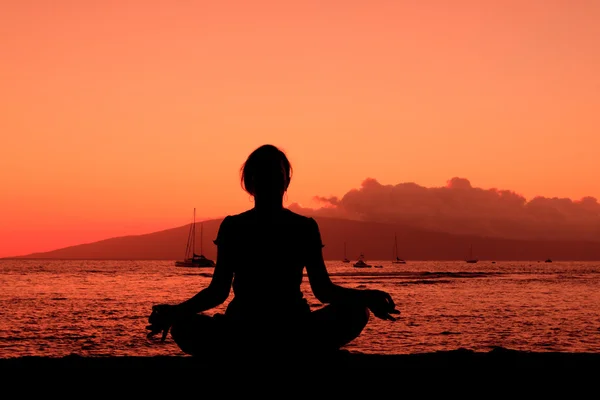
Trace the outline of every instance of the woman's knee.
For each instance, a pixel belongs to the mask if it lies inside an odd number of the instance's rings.
[[[181,322],[179,321],[175,321],[177,322],[174,322],[170,329],[170,333],[172,338],[176,343],[183,339],[184,337],[190,335],[186,332],[189,330],[189,325]]]
[[[185,323],[181,321],[177,321],[171,326],[170,333],[173,340],[184,353],[190,354],[194,354],[194,346],[193,333],[190,325]]]
[[[368,308],[364,306],[358,305],[351,305],[345,304],[343,305],[334,305],[335,312],[340,320],[344,321],[344,323],[349,325],[356,330],[361,331],[367,324],[369,320],[370,316],[370,312]]]
[[[350,315],[350,320],[354,322],[357,328],[361,330],[368,324],[370,316],[370,312],[367,306],[349,306],[347,311]]]
[[[313,316],[315,324],[314,328],[315,336],[311,338],[319,349],[323,347],[328,348],[337,349],[347,344],[359,336],[369,321],[370,315],[369,308],[358,305],[340,304],[330,304],[322,309],[314,312]]]
[[[216,328],[214,323],[211,317],[204,315],[194,315],[187,318],[179,319],[174,322],[170,329],[171,337],[181,350],[188,354],[193,354],[197,352],[199,343],[202,339],[205,339],[204,343],[209,343],[213,341]]]

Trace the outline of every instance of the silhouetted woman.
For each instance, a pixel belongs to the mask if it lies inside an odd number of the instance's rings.
[[[265,144],[252,152],[242,167],[242,183],[245,190],[254,197],[254,207],[242,213],[225,217],[220,226],[215,243],[217,247],[216,264],[210,284],[188,300],[175,305],[155,305],[149,319],[149,337],[162,332],[164,340],[170,328],[172,337],[182,351],[195,356],[225,358],[229,355],[253,354],[310,354],[334,351],[357,338],[369,320],[369,309],[376,317],[386,320],[395,320],[390,314],[398,314],[391,296],[382,290],[346,288],[332,283],[323,258],[320,232],[316,220],[295,213],[283,207],[283,197],[290,183],[292,168],[285,154],[275,146]],[[305,267],[313,294],[325,306],[315,311],[311,310],[300,288]],[[201,313],[222,304],[228,299],[231,286],[235,294],[224,314],[208,315]]]

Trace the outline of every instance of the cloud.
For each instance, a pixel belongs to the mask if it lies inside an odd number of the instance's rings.
[[[365,179],[360,188],[348,191],[342,198],[314,196],[323,206],[315,209],[303,208],[296,204],[289,206],[292,210],[307,215],[333,217],[369,221],[401,223],[419,228],[453,233],[472,234],[520,239],[575,239],[600,240],[600,205],[594,197],[585,197],[579,200],[564,198],[549,198],[538,196],[529,201],[524,197],[510,190],[474,188],[467,178],[453,177],[442,187],[425,187],[411,182],[392,185],[383,185],[373,178]]]
[[[314,195],[314,200],[318,202],[319,202],[332,205],[335,206],[339,205],[340,201],[339,200],[336,196],[325,198],[327,197],[315,196]]]

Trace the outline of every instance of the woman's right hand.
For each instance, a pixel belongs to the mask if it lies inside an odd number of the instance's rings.
[[[149,325],[145,328],[150,331],[147,335],[147,338],[151,338],[157,334],[162,332],[161,341],[165,341],[168,333],[174,321],[175,317],[176,306],[167,304],[160,304],[152,307],[152,312],[148,319]]]
[[[363,291],[363,300],[366,307],[377,317],[381,319],[393,321],[397,319],[389,314],[400,314],[400,311],[398,311],[390,294],[381,290],[367,289]]]

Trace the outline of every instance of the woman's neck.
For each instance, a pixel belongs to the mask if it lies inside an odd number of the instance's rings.
[[[273,197],[257,197],[255,196],[254,200],[254,204],[255,204],[254,208],[258,213],[263,214],[272,214],[280,212],[283,208],[283,202],[281,197],[277,198]]]

